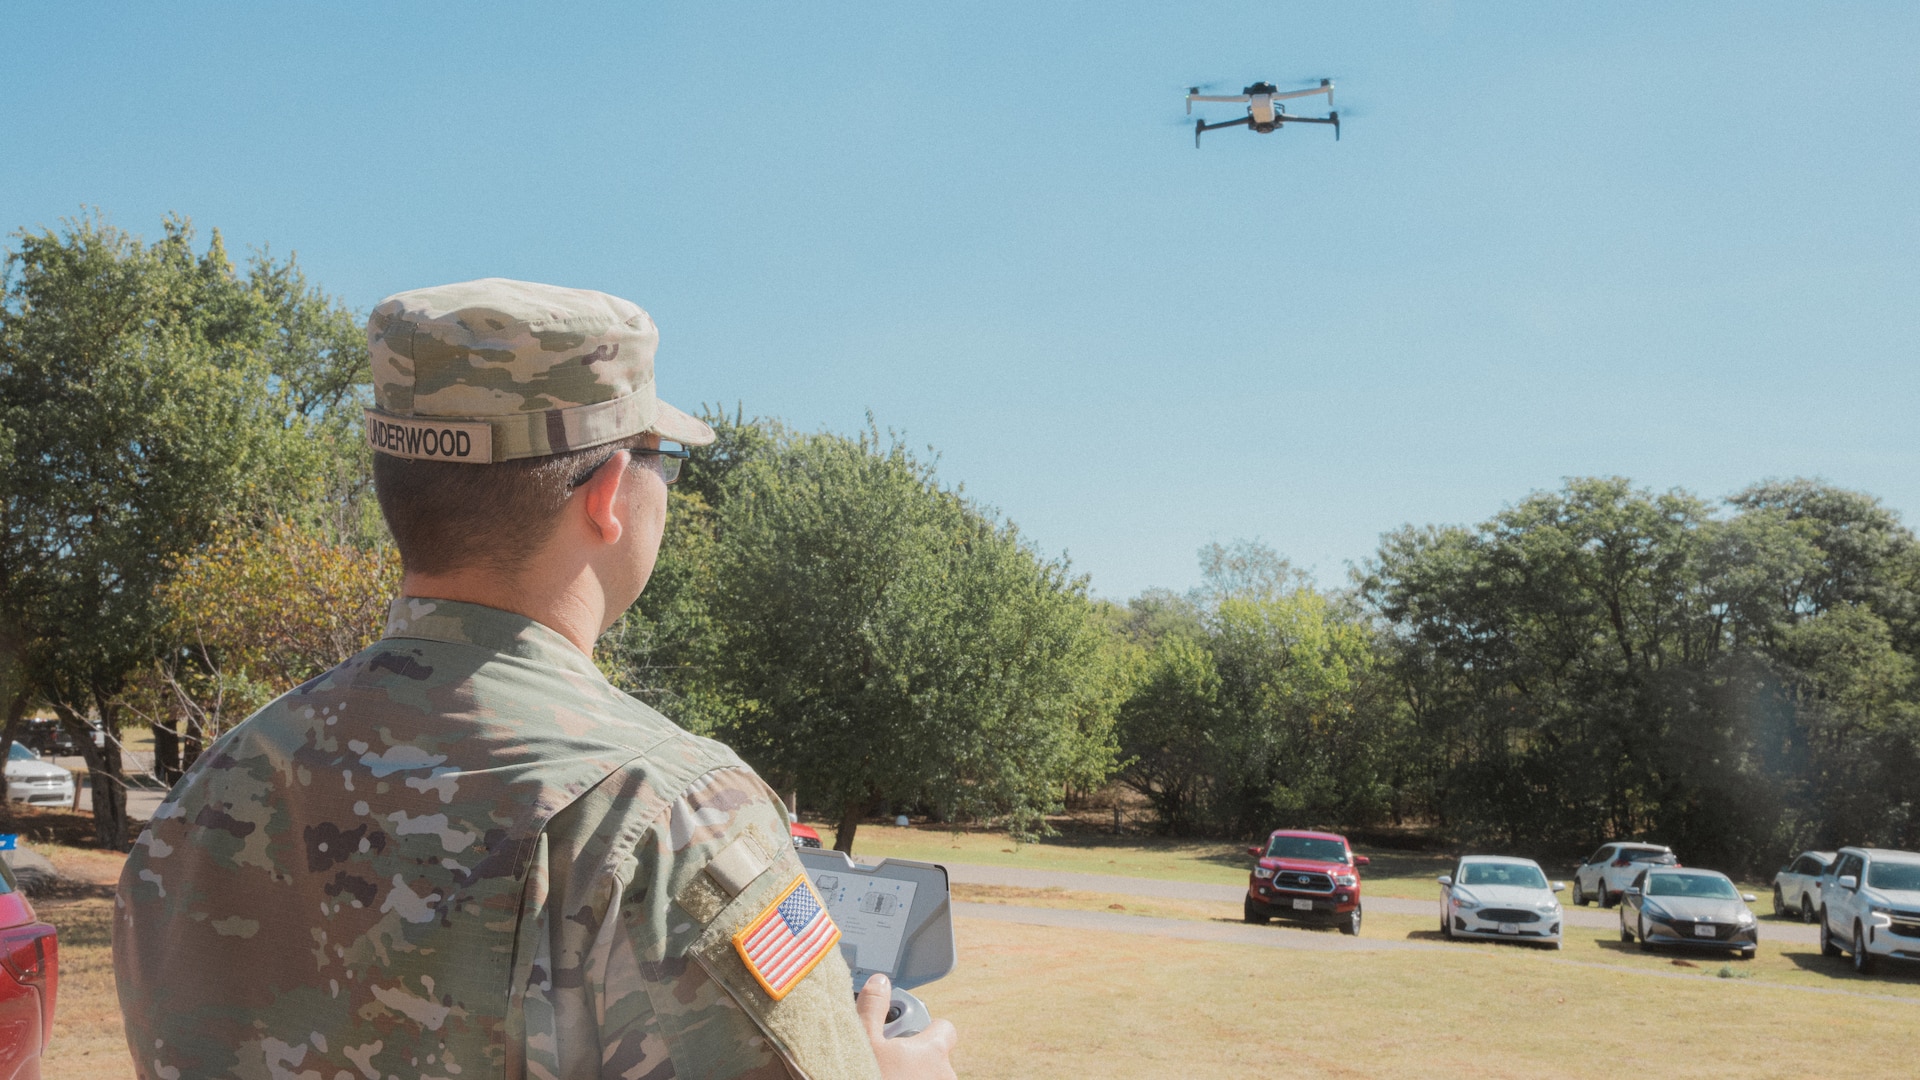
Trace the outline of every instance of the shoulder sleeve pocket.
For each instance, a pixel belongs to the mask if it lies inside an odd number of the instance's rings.
[[[760,1027],[798,1076],[814,1080],[878,1080],[878,1067],[854,1009],[850,970],[839,952],[839,931],[790,848],[785,848],[720,906],[692,946],[690,953]],[[723,865],[718,873],[701,876],[718,884],[734,885],[749,865]],[[722,889],[702,889],[709,904],[721,899]]]

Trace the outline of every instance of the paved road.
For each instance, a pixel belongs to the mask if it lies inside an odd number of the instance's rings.
[[[1125,895],[1133,897],[1213,902],[1238,905],[1245,894],[1245,886],[1189,882],[1110,875],[971,864],[945,863],[953,883],[1042,889],[1046,888]],[[1363,904],[1372,913],[1434,917],[1438,916],[1436,884],[1434,900],[1415,900],[1387,897],[1367,897]],[[1797,923],[1765,919],[1760,927],[1763,942],[1818,945],[1817,928]],[[1617,911],[1567,906],[1564,919],[1569,926],[1598,929],[1613,929],[1619,926]],[[1756,907],[1766,910],[1765,901]]]

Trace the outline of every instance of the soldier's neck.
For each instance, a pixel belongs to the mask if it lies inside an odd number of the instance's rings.
[[[542,624],[560,634],[590,657],[595,640],[612,620],[608,615],[609,600],[596,577],[583,566],[580,573],[562,576],[534,573],[515,576],[504,575],[496,570],[460,569],[437,575],[407,573],[402,581],[403,596],[447,600],[481,605],[519,614]]]

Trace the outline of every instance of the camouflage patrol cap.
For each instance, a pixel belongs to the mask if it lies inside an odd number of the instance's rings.
[[[375,306],[367,322],[376,405],[366,411],[368,443],[377,451],[396,457],[482,463],[548,455],[592,447],[648,431],[689,446],[710,443],[715,436],[708,425],[656,397],[654,359],[659,334],[648,313],[629,301],[600,292],[493,278],[401,292]]]

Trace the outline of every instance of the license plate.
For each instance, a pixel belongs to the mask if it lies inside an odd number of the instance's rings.
[[[1517,934],[1519,931],[1518,925],[1513,923],[1500,923],[1498,926],[1498,932],[1502,934]]]
[[[1717,936],[1716,928],[1710,925],[1695,925],[1694,932],[1697,937],[1705,937],[1709,938]]]
[[[1292,906],[1294,910],[1305,911],[1312,911],[1314,907],[1313,901],[1308,899],[1292,899]]]

